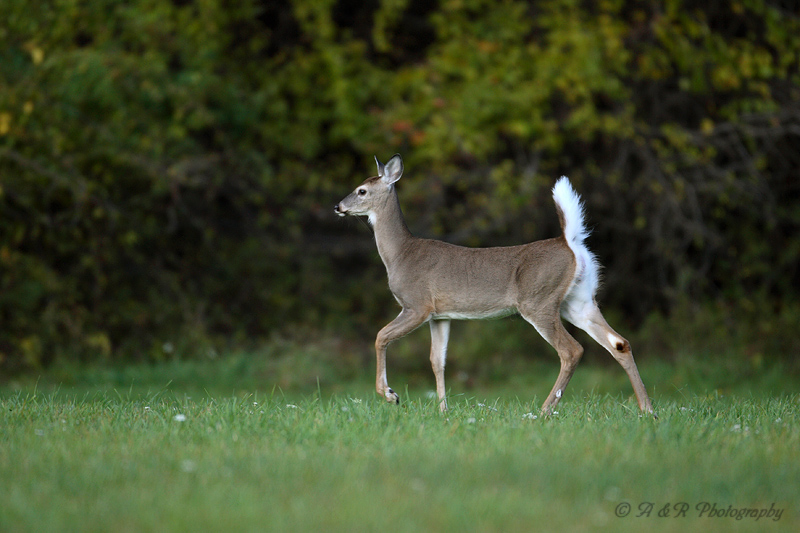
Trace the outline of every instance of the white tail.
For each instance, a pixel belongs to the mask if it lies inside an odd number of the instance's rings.
[[[566,177],[559,179],[553,189],[553,196],[562,229],[562,236],[517,246],[486,248],[466,248],[435,240],[416,238],[409,231],[405,223],[394,186],[403,174],[402,158],[396,154],[384,166],[376,159],[379,175],[368,179],[334,207],[337,215],[366,215],[374,229],[378,251],[387,269],[389,287],[402,309],[399,315],[379,332],[376,339],[377,370],[376,389],[388,402],[399,403],[399,397],[388,385],[386,374],[386,349],[391,342],[409,333],[426,322],[430,323],[432,340],[430,357],[436,380],[440,409],[446,410],[444,371],[451,319],[481,319],[518,313],[536,329],[557,351],[561,362],[561,369],[555,384],[543,405],[542,412],[546,414],[558,403],[584,350],[562,325],[561,317],[583,330],[613,355],[629,376],[641,410],[652,414],[653,410],[632,355],[630,344],[607,324],[596,303],[595,296],[599,283],[599,263],[583,242],[588,235],[585,227],[583,204]]]

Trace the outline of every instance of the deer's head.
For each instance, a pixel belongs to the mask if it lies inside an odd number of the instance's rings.
[[[339,203],[335,205],[334,210],[339,216],[354,215],[369,216],[370,223],[374,223],[375,214],[394,193],[394,183],[399,180],[403,172],[403,163],[400,154],[395,154],[385,165],[375,158],[379,175],[367,179]]]

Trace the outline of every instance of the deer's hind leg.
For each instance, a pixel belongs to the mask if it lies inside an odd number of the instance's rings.
[[[534,326],[538,333],[552,346],[556,349],[560,360],[561,368],[555,383],[544,403],[541,411],[543,415],[550,414],[561,398],[583,354],[583,348],[567,331],[562,324],[558,310],[551,309],[546,312],[538,312],[534,310],[521,308],[520,313],[525,320]]]
[[[633,357],[630,343],[609,326],[595,302],[588,302],[581,305],[576,305],[572,303],[564,306],[563,315],[566,320],[585,331],[597,342],[602,346],[616,359],[626,372],[632,385],[641,411],[652,415],[657,418]]]

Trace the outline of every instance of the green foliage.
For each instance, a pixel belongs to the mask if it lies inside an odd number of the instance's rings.
[[[391,298],[367,234],[332,219],[329,207],[372,172],[371,157],[403,152],[408,175],[398,187],[413,230],[468,245],[507,244],[551,236],[558,231],[548,191],[557,175],[568,174],[585,197],[595,234],[590,243],[607,267],[605,302],[639,324],[654,308],[668,312],[681,297],[738,302],[755,294],[772,309],[797,296],[800,208],[789,199],[797,195],[800,14],[762,0],[699,7],[682,0],[635,6],[612,0],[595,3],[451,0],[436,4],[407,0],[361,3],[303,0],[288,2],[54,0],[32,7],[27,0],[4,0],[0,6],[0,298],[0,363],[5,369],[36,368],[63,357],[158,360],[261,339],[290,322],[373,333],[377,316],[388,317]]]

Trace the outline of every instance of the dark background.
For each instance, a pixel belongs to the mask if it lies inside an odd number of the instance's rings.
[[[800,216],[800,7],[792,1],[631,2],[418,0],[273,2],[264,0],[80,1],[2,0],[0,12],[0,367],[6,375],[44,367],[56,361],[148,361],[258,345],[274,337],[315,334],[371,343],[378,328],[397,312],[369,232],[356,222],[337,219],[331,207],[375,170],[372,158],[403,154],[406,172],[397,189],[412,232],[470,246],[516,244],[559,234],[549,188],[566,173],[586,202],[592,234],[588,242],[606,268],[600,300],[623,331],[660,332],[666,354],[689,329],[695,337],[752,358],[798,359]]]

